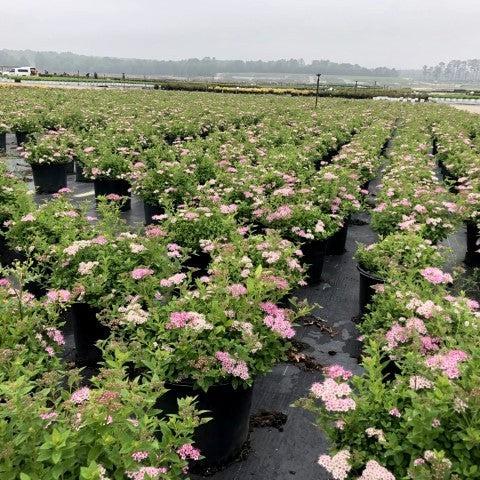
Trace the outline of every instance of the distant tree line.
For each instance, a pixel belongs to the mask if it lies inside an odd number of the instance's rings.
[[[480,81],[480,59],[473,59],[469,60],[453,60],[447,63],[441,62],[434,67],[423,66],[422,75],[423,78],[428,81],[436,81],[440,82],[444,81],[457,82],[476,82]]]
[[[266,61],[220,60],[208,57],[201,59],[194,58],[176,61],[158,60],[129,59],[80,55],[68,52],[61,53],[55,52],[42,52],[27,50],[16,51],[3,49],[0,53],[0,65],[9,66],[21,66],[26,65],[35,66],[42,71],[61,73],[75,73],[79,70],[82,74],[96,72],[100,74],[159,75],[185,77],[204,76],[212,76],[218,73],[271,73],[294,74],[314,74],[318,73],[334,75],[361,75],[385,77],[398,76],[398,72],[394,69],[383,67],[371,69],[347,63],[337,63],[326,60],[315,60],[308,64],[302,59],[284,59],[272,61]]]

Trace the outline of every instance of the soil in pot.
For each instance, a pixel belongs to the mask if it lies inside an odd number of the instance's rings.
[[[480,266],[480,252],[477,251],[480,250],[480,244],[478,243],[480,239],[479,230],[476,222],[468,221],[466,224],[467,248],[465,259],[465,263],[469,266],[477,267]]]
[[[323,240],[313,240],[303,244],[301,248],[303,255],[302,260],[305,265],[307,265],[307,279],[308,285],[314,285],[320,283],[322,274],[328,239]]]
[[[95,368],[102,359],[102,351],[95,345],[98,340],[106,339],[110,333],[109,329],[98,321],[97,316],[98,310],[95,308],[85,303],[74,303],[71,307],[71,316],[76,354],[76,362],[77,366],[82,367],[86,366]]]
[[[226,384],[213,386],[206,392],[196,389],[193,385],[183,384],[167,384],[168,392],[158,399],[157,406],[165,414],[179,413],[177,402],[179,398],[192,397],[197,396],[197,409],[202,410],[207,410],[206,417],[213,419],[198,428],[194,435],[195,446],[200,450],[205,459],[192,465],[192,471],[201,470],[206,467],[224,465],[231,461],[239,454],[248,438],[252,395],[252,387],[235,389],[230,384]]]
[[[159,205],[155,205],[144,202],[144,207],[145,225],[149,225],[153,223],[155,223],[155,221],[152,217],[159,215],[161,215],[165,213],[165,209],[161,206]]]
[[[93,183],[93,180],[84,176],[84,170],[83,165],[80,161],[75,161],[75,171],[76,179],[75,177],[76,182],[81,183]]]
[[[343,225],[335,234],[331,236],[328,240],[326,251],[326,255],[343,255],[346,251],[345,247],[348,231],[348,222],[346,218]]]
[[[360,276],[359,291],[359,312],[362,317],[366,312],[366,308],[372,301],[375,291],[374,286],[380,284],[385,284],[384,280],[379,277],[368,272],[358,265],[357,268],[359,272]]]
[[[94,182],[95,198],[99,196],[107,196],[111,194],[118,195],[122,197],[126,197],[126,199],[123,203],[120,209],[123,212],[131,210],[131,195],[130,190],[131,186],[129,182],[125,180],[121,179],[95,178]]]
[[[61,189],[67,187],[67,179],[66,164],[57,165],[59,164],[31,164],[35,189],[37,193],[45,193],[49,194],[58,192]]]
[[[6,133],[0,133],[0,153],[5,153],[6,151]]]

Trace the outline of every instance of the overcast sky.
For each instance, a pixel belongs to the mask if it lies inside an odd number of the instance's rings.
[[[222,59],[276,59],[281,58],[328,59],[334,61],[356,63],[367,66],[420,67],[424,64],[432,65],[442,60],[480,58],[480,0],[176,0],[0,0],[0,48],[65,51],[92,55],[164,59],[177,59],[210,56]]]

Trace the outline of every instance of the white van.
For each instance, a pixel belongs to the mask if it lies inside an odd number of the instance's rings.
[[[3,73],[3,75],[8,76],[36,76],[38,72],[37,73],[37,69],[34,67],[30,67],[26,66],[28,67],[18,67],[12,68],[6,72]]]

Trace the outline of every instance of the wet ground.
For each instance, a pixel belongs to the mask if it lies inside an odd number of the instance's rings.
[[[295,295],[301,299],[306,298],[312,303],[318,304],[313,314],[324,321],[326,325],[307,319],[307,326],[301,325],[297,328],[296,343],[296,356],[290,358],[291,363],[282,363],[276,366],[271,373],[256,380],[253,396],[252,416],[260,412],[275,413],[274,418],[283,413],[288,417],[280,429],[274,421],[270,427],[267,422],[253,422],[250,438],[250,452],[248,457],[209,477],[213,480],[286,480],[290,479],[307,480],[321,480],[330,478],[316,462],[319,455],[327,452],[328,448],[325,437],[312,423],[312,417],[304,411],[291,406],[294,401],[307,394],[311,384],[322,379],[322,373],[315,368],[305,368],[305,363],[296,361],[299,355],[305,355],[315,365],[326,366],[337,363],[356,373],[361,373],[358,358],[360,343],[357,339],[358,333],[352,319],[358,315],[358,289],[359,277],[353,257],[357,243],[369,244],[375,242],[377,237],[368,225],[368,215],[364,214],[355,217],[348,231],[346,251],[343,255],[327,257],[324,267],[323,280],[319,285],[299,290]],[[452,250],[448,263],[449,267],[461,263],[466,248],[465,234],[463,230],[447,239],[446,243]],[[74,198],[78,200],[90,200],[94,209],[93,184],[76,184],[74,176],[69,176],[69,187],[74,190]],[[25,172],[27,182],[30,176],[29,168],[19,163],[14,147],[14,136],[8,136],[7,158],[11,167],[19,172]],[[132,198],[132,211],[124,214],[129,222],[140,225],[143,221],[143,208],[140,199]],[[373,197],[375,193],[377,182],[372,182],[370,190]],[[48,199],[49,195],[37,195],[38,202]],[[192,479],[199,480],[203,476],[192,476]]]

